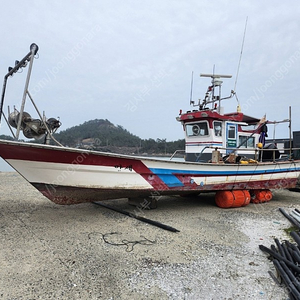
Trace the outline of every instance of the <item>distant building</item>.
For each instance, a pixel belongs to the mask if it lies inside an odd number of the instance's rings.
[[[86,138],[88,139],[83,139],[81,142],[81,148],[90,149],[94,147],[95,143],[95,139],[93,138]]]

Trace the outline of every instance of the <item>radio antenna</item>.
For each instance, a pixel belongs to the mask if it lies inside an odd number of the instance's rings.
[[[191,83],[190,98],[190,105],[194,104],[193,100],[192,100],[193,86],[193,70],[192,72],[191,79]]]
[[[244,33],[242,43],[240,55],[237,71],[235,83],[234,87],[234,91],[236,91],[237,82],[239,73],[240,65],[243,51],[245,38],[247,25],[248,17],[249,16],[247,16],[245,24]]]

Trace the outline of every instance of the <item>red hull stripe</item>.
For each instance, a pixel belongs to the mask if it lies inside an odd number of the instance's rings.
[[[154,189],[168,189],[167,185],[157,176],[153,176],[153,172],[138,159],[132,159],[124,157],[113,156],[98,154],[94,154],[89,152],[79,151],[78,152],[63,148],[55,149],[50,149],[39,147],[19,145],[21,144],[14,145],[0,144],[0,156],[5,159],[11,159],[33,161],[55,163],[79,165],[109,166],[110,167],[131,169],[142,176],[147,181],[152,185]]]
[[[222,144],[222,142],[214,141],[207,141],[203,142],[187,142],[185,143],[189,145],[198,144]]]

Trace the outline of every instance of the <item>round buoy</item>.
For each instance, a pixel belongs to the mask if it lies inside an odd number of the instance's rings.
[[[263,144],[262,143],[258,143],[257,146],[260,150],[261,149],[263,148]]]
[[[218,191],[215,196],[215,201],[217,206],[223,208],[235,208],[245,206],[249,204],[251,199],[250,194],[247,190],[235,190],[231,191]]]
[[[243,194],[244,192],[245,201],[243,206],[247,206],[249,204],[251,200],[250,192],[247,190],[242,190]]]
[[[272,198],[272,192],[269,190],[253,190],[252,192],[253,196],[252,197],[251,202],[256,204],[261,203],[267,202],[271,200]]]

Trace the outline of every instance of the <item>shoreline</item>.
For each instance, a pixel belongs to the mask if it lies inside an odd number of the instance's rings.
[[[198,197],[163,197],[159,200],[157,209],[143,211],[143,216],[176,228],[178,233],[169,232],[90,203],[62,206],[54,204],[43,196],[15,172],[0,172],[0,196],[1,214],[0,223],[2,244],[0,254],[2,268],[0,270],[0,293],[3,299],[44,299],[48,298],[77,299],[186,299],[190,300],[207,299],[287,299],[285,291],[274,283],[267,271],[275,269],[264,253],[259,250],[258,245],[262,244],[268,247],[273,243],[274,236],[281,240],[288,238],[285,229],[291,226],[278,210],[279,206],[288,210],[299,206],[300,194],[284,190],[274,193],[274,199],[267,204],[251,204],[245,207],[236,209],[219,209],[214,203],[214,198],[211,193]],[[136,208],[129,205],[126,199],[103,201],[113,207],[134,213]]]

